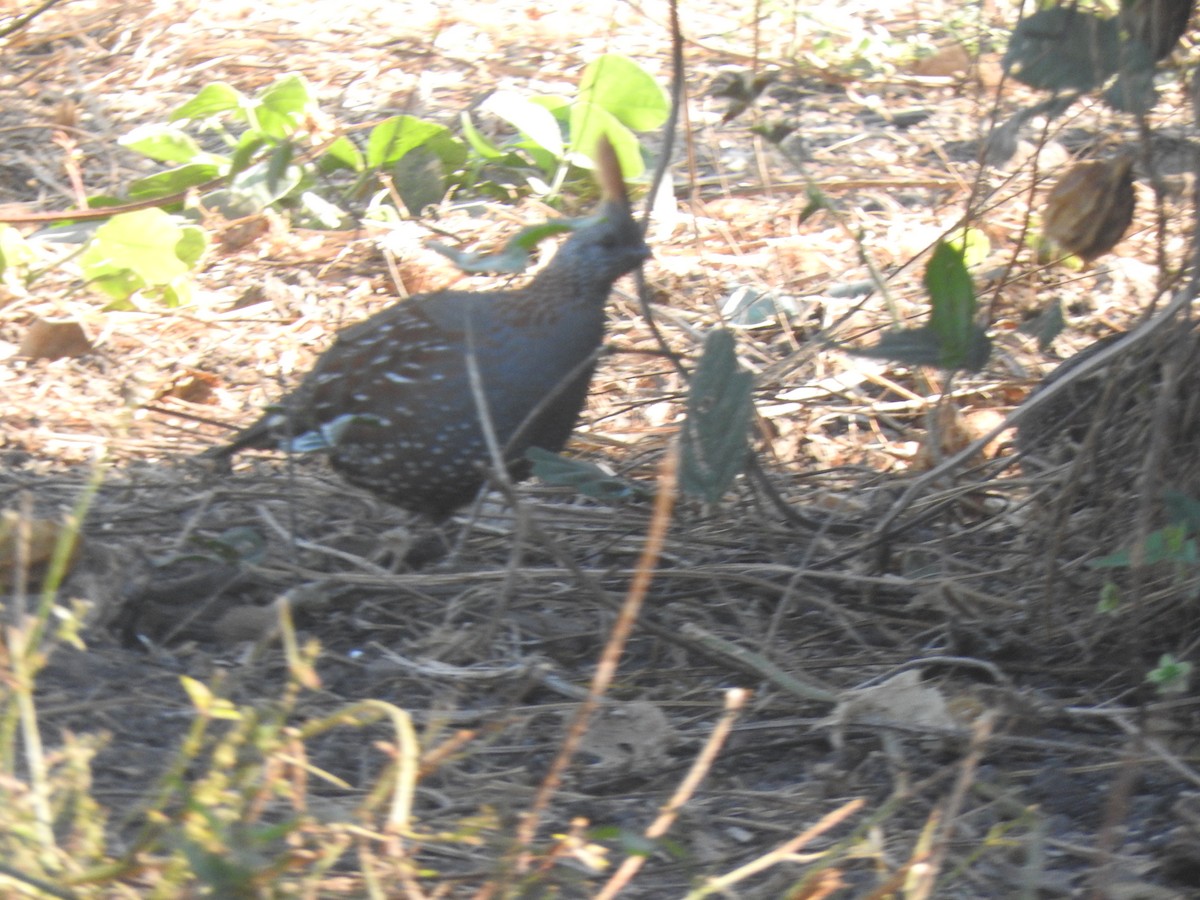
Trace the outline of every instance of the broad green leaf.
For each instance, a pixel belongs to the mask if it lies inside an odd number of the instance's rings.
[[[194,139],[180,128],[163,124],[151,124],[138,127],[126,135],[118,139],[119,144],[149,158],[165,163],[185,163],[202,162],[219,164],[226,161],[223,157],[215,156],[204,151]]]
[[[707,336],[703,356],[692,377],[687,400],[687,412],[683,428],[680,485],[683,491],[712,503],[717,502],[744,467],[747,456],[749,423],[753,407],[752,401],[753,375],[741,370],[737,360],[733,335],[725,329],[716,329]]]
[[[446,171],[451,172],[459,170],[468,158],[469,153],[466,145],[446,128],[441,128],[441,130],[431,135],[421,147],[430,151],[441,161]]]
[[[258,158],[259,151],[271,145],[261,135],[253,131],[247,131],[239,138],[230,162],[228,175],[237,175],[254,165]]]
[[[1120,605],[1120,593],[1116,584],[1107,580],[1101,589],[1099,601],[1097,603],[1097,612],[1103,614],[1110,614],[1116,612]]]
[[[528,267],[530,252],[544,238],[575,229],[586,219],[578,222],[560,221],[525,227],[505,243],[503,250],[497,253],[462,252],[434,241],[427,242],[426,246],[451,259],[461,271],[473,273],[513,274],[522,272]]]
[[[593,155],[598,142],[602,136],[607,137],[615,150],[624,178],[632,181],[643,174],[645,167],[640,144],[636,136],[615,117],[601,107],[581,100],[571,106],[570,114],[571,153],[569,158],[572,163],[588,168],[594,168]]]
[[[211,182],[221,176],[221,168],[211,164],[190,164],[165,171],[131,182],[128,189],[129,200],[138,200],[175,195],[196,186]]]
[[[190,268],[194,268],[199,262],[208,247],[209,240],[206,232],[199,226],[189,223],[181,223],[180,227],[181,235],[175,246],[175,254],[180,261]]]
[[[445,176],[442,162],[436,153],[426,144],[413,149],[391,167],[394,187],[411,215],[418,218],[427,207],[439,203],[445,195]]]
[[[277,201],[290,195],[304,183],[305,175],[304,171],[300,166],[290,165],[281,171],[272,170],[269,160],[261,162],[238,174],[231,181],[228,188],[229,196],[238,207],[245,206],[252,211],[259,211],[268,207]]]
[[[16,228],[7,224],[0,224],[0,275],[4,275],[11,269],[22,268],[37,261],[37,254]]]
[[[986,235],[981,229],[970,227],[964,227],[956,230],[946,237],[946,242],[961,255],[963,262],[968,269],[974,269],[981,265],[987,258],[990,252],[990,242]]]
[[[80,256],[80,265],[86,278],[115,299],[123,300],[137,290],[172,285],[176,279],[187,275],[204,250],[207,240],[202,230],[158,209],[147,209],[117,215],[99,227]]]
[[[339,168],[343,168],[355,172],[361,172],[365,167],[365,158],[357,146],[348,137],[342,136],[333,141],[322,156],[319,165],[321,171],[327,173]]]
[[[289,171],[293,168],[291,164],[294,155],[292,142],[284,142],[275,148],[268,158],[266,168],[266,176],[268,189],[280,196],[284,196],[295,184],[289,176]]]
[[[366,154],[367,166],[373,169],[381,168],[393,165],[414,148],[422,145],[436,136],[446,133],[447,129],[443,126],[406,115],[402,115],[389,118],[375,127],[369,135]]]
[[[1146,680],[1157,688],[1160,693],[1169,695],[1180,694],[1187,690],[1193,666],[1190,662],[1178,660],[1173,654],[1168,653],[1160,656],[1157,667],[1147,673]]]
[[[554,115],[544,107],[526,98],[511,92],[497,90],[480,105],[480,110],[495,115],[507,122],[540,147],[558,159],[564,156],[563,138],[560,127]]]
[[[530,102],[537,104],[553,114],[562,126],[569,122],[569,110],[572,102],[570,98],[560,95],[536,95],[530,98]]]
[[[645,497],[648,493],[644,487],[636,483],[610,475],[594,464],[581,460],[570,459],[537,447],[529,447],[524,456],[533,463],[532,473],[547,485],[554,486],[572,487],[580,494],[606,501],[636,499]]]
[[[990,353],[990,342],[975,321],[977,307],[973,284],[965,265],[962,252],[945,242],[938,243],[927,265],[924,280],[931,304],[929,326],[939,346],[939,366],[948,370],[967,369],[975,372],[985,364]]]
[[[283,140],[300,130],[310,112],[316,105],[306,80],[301,75],[288,75],[279,79],[260,94],[253,103],[253,115],[257,122],[258,131],[275,140]]]
[[[494,146],[474,125],[468,112],[464,111],[460,114],[461,126],[465,137],[470,145],[481,158],[488,160],[494,160],[505,156],[506,152]]]
[[[169,121],[206,119],[221,113],[241,109],[248,99],[229,84],[222,82],[214,82],[201,89],[195,97],[174,110],[170,115]]]
[[[924,283],[932,304],[930,324],[945,345],[963,342],[974,320],[976,303],[972,281],[964,263],[963,254],[946,242],[938,242],[927,265],[924,277]]]
[[[80,263],[89,279],[126,270],[135,272],[149,284],[165,284],[177,275],[187,273],[188,267],[175,253],[176,246],[183,237],[183,229],[176,218],[158,209],[147,209],[120,214],[98,227],[94,236],[80,256]]]
[[[173,279],[168,283],[160,287],[159,293],[162,303],[169,308],[178,308],[192,305],[195,294],[195,287],[194,282],[189,276],[181,275]]]
[[[1128,548],[1090,561],[1086,564],[1092,569],[1119,568],[1129,568],[1154,565],[1164,562],[1173,562],[1194,566],[1200,556],[1195,540],[1188,537],[1185,525],[1175,524],[1148,533],[1139,546]]]
[[[633,60],[618,54],[607,54],[592,62],[585,68],[579,88],[579,101],[599,105],[633,131],[648,131],[658,128],[666,121],[669,111],[667,95],[655,80]]]

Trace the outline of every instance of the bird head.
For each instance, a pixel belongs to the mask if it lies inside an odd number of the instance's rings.
[[[596,177],[602,193],[601,206],[595,215],[584,220],[559,250],[550,266],[556,273],[569,272],[577,278],[584,278],[607,291],[616,279],[638,267],[652,254],[644,239],[642,228],[633,216],[622,172],[614,148],[605,136],[598,143],[596,155]]]

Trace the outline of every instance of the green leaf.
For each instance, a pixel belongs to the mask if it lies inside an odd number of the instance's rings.
[[[181,235],[175,246],[175,256],[189,268],[194,268],[199,262],[208,246],[208,235],[200,226],[188,223],[180,226]]]
[[[1173,524],[1149,533],[1139,546],[1121,550],[1087,562],[1088,567],[1094,569],[1117,568],[1130,568],[1155,565],[1166,561],[1194,567],[1200,559],[1200,549],[1195,540],[1187,536],[1187,526],[1183,524]]]
[[[1174,655],[1169,653],[1161,655],[1156,668],[1147,673],[1146,680],[1155,686],[1160,693],[1169,695],[1184,693],[1187,689],[1193,667],[1190,662],[1178,660]]]
[[[411,215],[420,216],[426,207],[439,203],[445,195],[445,180],[442,162],[436,153],[426,144],[410,151],[392,167],[393,183],[398,194]]]
[[[367,166],[376,169],[393,165],[413,149],[426,143],[436,136],[448,133],[444,126],[424,121],[413,116],[403,115],[389,118],[372,129],[368,139],[366,158]]]
[[[810,184],[806,189],[807,204],[800,214],[800,222],[803,223],[818,212],[830,208],[830,203],[827,196],[814,185]]]
[[[669,105],[667,95],[656,81],[644,69],[630,58],[617,54],[606,54],[591,63],[585,68],[579,88],[578,102],[596,105],[604,109],[633,131],[648,131],[661,127],[668,117]]]
[[[327,173],[339,168],[347,169],[354,172],[361,172],[365,167],[365,159],[358,147],[348,137],[342,136],[333,141],[322,156],[319,165],[322,172]]]
[[[247,98],[229,84],[222,82],[214,82],[201,89],[193,99],[176,108],[170,115],[169,121],[206,119],[228,111],[239,110],[248,102]]]
[[[1121,48],[1116,17],[1104,18],[1082,11],[1073,4],[1039,11],[1021,21],[1014,31],[1004,58],[1004,64],[1017,79],[1034,88],[1051,91],[1076,91],[1087,92],[1103,84],[1118,71]]]
[[[460,122],[465,137],[470,145],[480,157],[486,160],[496,160],[506,155],[506,151],[497,148],[475,127],[468,112],[464,111],[460,114]]]
[[[461,271],[473,273],[512,274],[523,272],[528,265],[531,250],[542,240],[550,236],[572,230],[591,220],[580,220],[576,222],[558,221],[525,227],[506,242],[502,251],[494,253],[463,252],[434,241],[427,241],[426,246],[451,259]]]
[[[224,157],[216,156],[205,152],[193,138],[181,129],[170,125],[160,124],[150,124],[136,128],[128,134],[118,139],[118,144],[157,161],[169,163],[182,163],[203,162],[220,164],[227,161]]]
[[[1116,584],[1107,580],[1101,589],[1099,601],[1097,603],[1097,612],[1103,614],[1111,614],[1117,611],[1120,605],[1120,593]]]
[[[467,146],[446,128],[442,128],[431,136],[423,143],[422,148],[428,150],[440,160],[446,171],[453,172],[461,169],[467,159],[469,154]]]
[[[926,268],[924,282],[930,297],[931,311],[929,325],[939,345],[939,366],[948,370],[966,369],[976,372],[984,366],[990,353],[990,341],[975,322],[976,300],[972,281],[964,262],[963,253],[944,241],[938,243]]]
[[[526,98],[511,92],[497,90],[480,105],[480,110],[495,115],[507,122],[538,146],[559,160],[564,157],[564,147],[561,129],[554,115],[544,107]]]
[[[240,138],[230,161],[229,170],[229,175],[236,175],[250,168],[256,161],[258,152],[270,144],[258,133],[251,131],[246,131]]]
[[[538,447],[529,447],[524,456],[533,463],[532,473],[547,485],[554,486],[572,487],[580,494],[606,501],[641,499],[649,494],[644,487],[633,482],[610,475],[594,464],[584,461],[567,458]]]
[[[234,207],[244,210],[242,214],[259,211],[290,195],[304,183],[305,173],[300,166],[290,165],[281,171],[274,170],[269,159],[252,166],[234,177],[230,182],[227,196]]]
[[[203,232],[158,209],[147,209],[117,215],[99,227],[79,258],[85,277],[116,299],[124,299],[142,288],[168,285],[177,277],[187,275],[197,257],[197,234],[203,242]],[[181,249],[188,259],[180,258]]]
[[[8,276],[12,271],[21,269],[37,261],[38,255],[16,228],[7,224],[0,224],[0,276]]]
[[[194,283],[190,277],[181,275],[173,279],[165,285],[159,286],[158,294],[163,304],[169,308],[177,308],[191,305],[194,299]]]
[[[291,163],[294,155],[292,142],[283,142],[268,157],[266,169],[266,182],[269,190],[276,193],[279,197],[285,196],[296,183],[289,175],[292,168]]]
[[[974,321],[976,303],[972,281],[964,263],[963,254],[948,243],[939,241],[927,265],[924,277],[924,283],[933,304],[929,323],[943,344],[954,344],[963,341]]]
[[[128,189],[128,199],[138,200],[175,195],[202,184],[209,183],[220,177],[221,169],[216,165],[196,163],[179,167],[131,182]]]
[[[964,265],[969,269],[974,269],[981,265],[985,262],[990,252],[990,242],[986,235],[981,229],[970,227],[965,227],[956,230],[946,237],[946,243],[961,255]]]
[[[687,412],[682,433],[682,453],[680,484],[683,491],[712,503],[717,502],[744,467],[748,451],[748,431],[752,408],[753,375],[741,370],[737,360],[733,335],[725,329],[716,329],[707,336],[703,356],[692,377],[687,402]]]
[[[257,123],[257,131],[276,140],[283,140],[300,130],[309,114],[316,106],[306,79],[299,75],[288,75],[280,78],[258,96],[253,105],[253,115]]]
[[[624,177],[629,181],[641,176],[645,169],[640,144],[636,136],[608,111],[601,107],[581,100],[570,107],[571,162],[589,168],[595,167],[592,155],[601,137],[607,137],[615,151]]]

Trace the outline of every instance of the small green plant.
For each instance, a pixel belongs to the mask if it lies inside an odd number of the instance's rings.
[[[450,189],[509,195],[481,176],[486,167],[523,172],[528,185],[548,196],[557,192],[572,166],[591,166],[590,154],[601,134],[609,136],[627,178],[637,178],[645,169],[637,133],[661,126],[669,109],[664,92],[642,68],[623,56],[607,55],[586,66],[576,97],[541,96],[528,99],[504,91],[493,95],[483,106],[515,128],[519,134],[501,148],[486,140],[465,113],[461,119],[466,141],[452,135],[446,126],[405,115],[391,117],[371,127],[363,147],[346,135],[332,136],[306,78],[293,74],[284,76],[252,96],[222,82],[211,83],[170,113],[168,122],[139,127],[119,141],[122,146],[170,167],[130,183],[125,197],[93,196],[88,201],[95,208],[161,199],[163,208],[120,213],[96,231],[80,256],[83,277],[121,307],[132,306],[135,294],[152,295],[172,306],[189,300],[191,272],[208,244],[204,232],[183,216],[185,194],[197,191],[199,204],[231,219],[277,208],[307,227],[339,228],[353,220],[349,209],[359,206],[363,215],[388,221],[399,217],[389,201],[396,196],[412,216],[443,199]],[[19,241],[0,233],[0,276],[14,278],[30,263]],[[522,246],[507,263],[509,271],[524,266],[528,247]],[[555,228],[525,235],[533,243]]]
[[[323,125],[317,102],[305,78],[288,74],[252,97],[225,83],[212,83],[172,112],[167,123],[139,127],[120,141],[124,147],[173,167],[130,184],[129,199],[168,197],[193,188],[221,183],[202,197],[202,202],[230,217],[254,213],[273,205],[290,211],[304,223],[319,227],[337,227],[348,221],[343,205],[378,184],[378,174],[388,172],[413,151],[423,150],[438,162],[442,177],[434,179],[439,187],[431,202],[442,199],[445,173],[457,171],[468,156],[466,147],[443,126],[408,116],[389,117],[372,128],[362,149],[346,136],[331,138]],[[215,136],[220,145],[216,150],[206,149],[184,126]],[[352,173],[354,178],[335,187],[331,176],[339,171]]]
[[[118,214],[99,227],[80,255],[79,264],[86,280],[112,298],[112,308],[129,308],[133,305],[130,299],[136,293],[155,295],[171,307],[187,304],[191,300],[192,283],[190,272],[199,261],[208,245],[208,236],[200,227],[155,207]]]
[[[955,242],[941,241],[935,248],[926,268],[924,283],[930,299],[931,311],[928,323],[915,328],[897,328],[885,333],[874,347],[855,350],[860,354],[889,359],[910,365],[933,365],[949,371],[959,370],[978,371],[985,365],[990,354],[991,342],[983,328],[976,322],[977,302],[966,259],[980,256],[981,250],[975,229],[960,232]]]
[[[1167,525],[1148,533],[1143,539],[1128,547],[1090,561],[1088,565],[1094,569],[1132,569],[1167,564],[1172,566],[1176,580],[1181,583],[1200,571],[1200,547],[1196,537],[1200,532],[1200,502],[1176,491],[1167,491],[1164,502],[1169,520]],[[1108,580],[1102,588],[1097,608],[1101,613],[1115,613],[1121,605],[1120,591],[1114,582]]]
[[[1170,653],[1161,655],[1157,666],[1147,673],[1146,681],[1154,685],[1158,692],[1163,695],[1175,695],[1184,693],[1188,690],[1192,668],[1192,663],[1178,660]]]
[[[606,136],[615,148],[625,178],[637,179],[646,168],[636,133],[656,129],[665,122],[670,108],[666,95],[654,79],[632,59],[610,53],[590,63],[584,70],[575,98],[552,95],[526,97],[507,91],[498,91],[486,99],[479,109],[505,120],[519,133],[499,147],[487,139],[476,127],[467,113],[462,114],[463,133],[482,161],[520,167],[527,156],[551,183],[542,187],[542,193],[556,193],[570,165],[591,166],[590,153],[601,136]]]

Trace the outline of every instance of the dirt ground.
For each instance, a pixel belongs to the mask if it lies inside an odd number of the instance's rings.
[[[1136,224],[1116,250],[1082,271],[1035,260],[1026,213],[1073,155],[1138,139],[1131,121],[1088,103],[1028,139],[1004,165],[978,166],[979,136],[1036,97],[998,79],[997,46],[965,65],[951,38],[1005,27],[1007,12],[930,3],[830,4],[793,12],[716,4],[685,10],[688,107],[671,171],[677,203],[656,209],[646,278],[656,320],[670,349],[694,362],[707,332],[722,320],[735,329],[741,363],[756,375],[755,453],[762,477],[743,476],[718,505],[678,500],[644,607],[608,695],[543,819],[543,838],[586,820],[590,842],[619,862],[672,795],[717,725],[732,688],[751,692],[703,781],[623,897],[670,898],[763,857],[853,800],[863,806],[726,890],[733,897],[874,897],[933,870],[935,898],[1200,897],[1200,785],[1195,694],[1160,695],[1144,679],[1164,654],[1196,659],[1195,566],[1089,567],[1163,523],[1163,489],[1200,497],[1191,430],[1199,380],[1187,326],[1162,328],[1117,370],[1084,448],[1044,470],[1016,464],[1010,431],[966,463],[918,485],[933,463],[996,426],[1064,356],[1138,322],[1194,248],[1190,174],[1166,161],[1194,153],[1192,114],[1169,78],[1153,129],[1168,185],[1159,211],[1147,177],[1139,175]],[[0,287],[0,507],[52,516],[73,509],[102,465],[80,552],[59,600],[84,604],[82,644],[56,646],[35,695],[46,744],[97,735],[92,792],[105,811],[114,855],[136,838],[147,798],[174,760],[196,716],[181,675],[248,709],[288,709],[289,723],[317,722],[369,698],[407,710],[426,750],[469,728],[474,736],[420,777],[412,819],[426,839],[409,842],[428,896],[475,896],[548,770],[640,565],[662,461],[683,411],[684,384],[660,352],[627,279],[610,303],[610,347],[570,452],[645,487],[635,498],[602,502],[532,482],[519,488],[520,516],[494,498],[439,532],[340,481],[321,461],[251,453],[227,476],[194,459],[294,383],[338,329],[412,292],[495,283],[460,274],[421,241],[449,233],[473,250],[553,213],[529,197],[510,204],[452,200],[390,233],[300,231],[275,218],[249,243],[213,244],[192,307],[116,312],[52,272],[28,290]],[[665,5],[487,3],[485,19],[451,2],[81,3],[58,5],[4,44],[0,88],[0,217],[77,205],[64,157],[74,152],[87,194],[112,193],[155,168],[116,143],[218,79],[251,94],[286,72],[308,77],[335,132],[403,112],[451,125],[496,89],[569,94],[584,63],[606,51],[628,54],[667,84],[671,50]],[[995,348],[983,372],[954,378],[852,355],[839,346],[872,344],[892,313],[919,321],[928,312],[921,254],[970,212],[992,247],[976,278]],[[310,816],[349,820],[390,760],[392,726],[334,727],[305,741]],[[80,320],[94,349],[80,357],[31,361],[17,352],[34,317]],[[731,120],[709,87],[722,69],[778,66],[761,103]],[[296,694],[275,628],[277,600],[288,598],[300,642],[319,641],[314,679]],[[609,877],[568,853],[525,896],[591,897]],[[1067,326],[1046,352],[1021,328],[1058,300]],[[361,885],[336,866],[319,896],[360,895]],[[838,210],[805,217],[808,177]],[[758,323],[737,310],[736,297],[777,302]],[[786,121],[793,130],[778,148],[752,129]],[[1097,611],[1108,581],[1122,598],[1115,612]],[[434,548],[419,568],[402,564],[412,547]],[[906,48],[943,52],[920,68]],[[887,283],[888,303],[870,285],[872,266]]]

